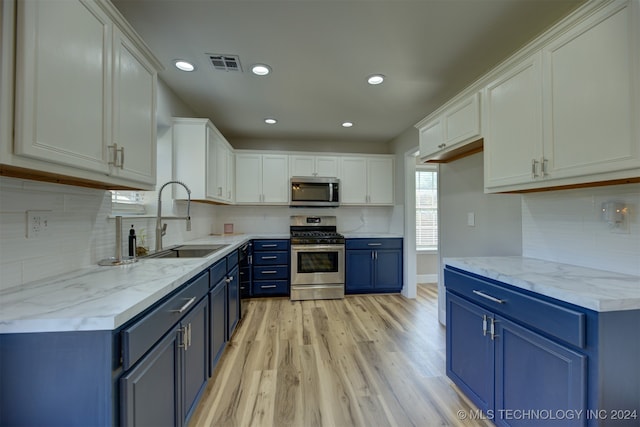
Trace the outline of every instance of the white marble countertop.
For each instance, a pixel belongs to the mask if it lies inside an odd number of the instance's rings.
[[[199,258],[165,259],[142,258],[136,263],[118,266],[92,266],[50,278],[37,281],[0,291],[0,333],[54,332],[65,331],[114,330],[198,274],[206,268],[227,255],[247,241],[256,238],[288,238],[288,235],[227,235],[206,237],[184,243],[191,244],[225,244],[229,246],[207,257]]]
[[[444,264],[550,297],[599,312],[631,310],[640,310],[640,276],[629,275],[524,257],[512,256],[514,257],[489,257],[445,258]]]

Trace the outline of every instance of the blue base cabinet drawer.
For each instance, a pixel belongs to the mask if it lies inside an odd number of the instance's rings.
[[[275,280],[271,281],[258,281],[254,282],[252,291],[254,296],[276,296],[287,295],[289,292],[289,284],[287,280]]]
[[[279,279],[284,280],[288,279],[289,267],[284,265],[276,265],[272,266],[253,266],[253,279],[258,281],[261,280],[272,280]]]
[[[261,239],[252,241],[253,250],[251,274],[251,296],[263,297],[266,296],[284,296],[289,295],[290,273],[290,244],[289,240],[283,239]]]

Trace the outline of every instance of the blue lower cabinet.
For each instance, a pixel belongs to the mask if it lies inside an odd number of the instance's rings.
[[[227,281],[228,305],[227,340],[230,340],[240,319],[240,291],[239,282],[239,268],[237,264],[228,274]]]
[[[586,356],[543,337],[506,319],[496,316],[496,336],[495,405],[498,415],[525,408],[534,411],[543,411],[550,414],[565,414],[568,408],[571,414],[586,414],[587,380],[586,376],[587,360]],[[539,426],[542,420],[537,417],[526,419],[519,417],[498,416],[494,421],[499,426]],[[544,425],[573,426],[585,426],[586,416],[581,419],[550,420]]]
[[[447,326],[446,374],[474,404],[497,426],[512,427],[528,426],[555,427],[640,426],[640,363],[640,333],[640,310],[597,312],[447,266],[444,272],[446,292]]]
[[[446,300],[447,315],[446,370],[447,374],[473,402],[477,407],[486,413],[494,408],[494,343],[490,338],[489,324],[492,313],[447,291]]]
[[[169,332],[166,337],[157,344],[149,354],[142,359],[138,365],[121,378],[121,417],[120,425],[125,426],[161,426],[171,427],[175,425],[180,425],[179,406],[179,355],[180,351],[179,342],[178,325]]]
[[[403,269],[402,242],[402,238],[387,238],[383,239],[346,239],[345,272],[345,290],[346,294],[369,293],[381,293],[400,292],[403,284]]]
[[[121,387],[121,426],[182,426],[186,425],[206,385],[209,375],[208,357],[209,353],[208,344],[208,300],[204,298],[157,344],[129,371],[120,379]]]
[[[209,293],[210,313],[210,323],[209,327],[210,331],[210,376],[212,376],[215,368],[225,348],[227,341],[227,283],[224,277],[216,283],[212,285],[212,289]]]

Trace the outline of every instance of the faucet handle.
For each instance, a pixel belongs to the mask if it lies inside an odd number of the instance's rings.
[[[167,228],[168,224],[166,223],[164,223],[162,227],[162,235],[163,237],[166,233]]]

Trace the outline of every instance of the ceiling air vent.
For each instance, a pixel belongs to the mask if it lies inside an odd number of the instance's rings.
[[[209,58],[211,63],[216,70],[227,71],[242,71],[240,63],[239,57],[235,55],[206,54],[210,57]]]

